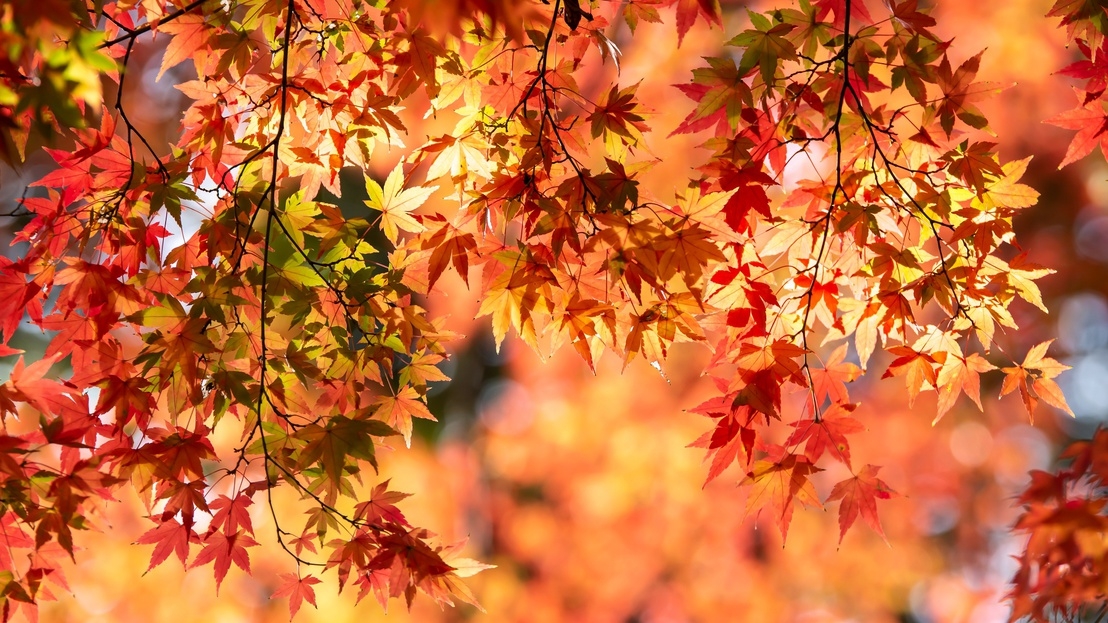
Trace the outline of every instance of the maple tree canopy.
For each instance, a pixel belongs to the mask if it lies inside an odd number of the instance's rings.
[[[55,164],[7,214],[20,223],[12,256],[0,258],[0,355],[15,362],[0,391],[0,601],[5,619],[65,587],[59,561],[74,556],[73,531],[89,528],[99,500],[132,487],[146,503],[151,569],[174,557],[187,567],[211,566],[218,586],[234,566],[248,573],[255,537],[249,507],[270,504],[275,487],[295,490],[309,508],[307,518],[272,516],[289,564],[278,591],[294,615],[324,577],[364,598],[478,602],[461,579],[486,567],[406,518],[388,481],[375,481],[379,448],[411,444],[414,418],[434,419],[425,401],[454,336],[424,301],[453,272],[479,294],[498,347],[511,333],[542,355],[571,348],[593,369],[606,351],[627,364],[641,357],[661,371],[675,342],[702,342],[716,396],[673,417],[707,417],[704,435],[688,441],[706,455],[708,482],[737,464],[750,515],[761,511],[786,535],[797,506],[837,508],[841,537],[859,521],[882,535],[878,502],[896,495],[874,465],[852,463],[851,439],[864,434],[851,384],[865,375],[902,378],[909,406],[923,392],[937,393],[936,422],[964,395],[980,407],[980,375],[1003,377],[1001,394],[1018,393],[1030,417],[1041,403],[1070,411],[1055,379],[1065,369],[1042,342],[1026,353],[1007,352],[1003,335],[1017,327],[1009,308],[1018,298],[1046,311],[1036,280],[1052,272],[1019,250],[1011,223],[1039,194],[1021,181],[1031,159],[1003,161],[979,103],[1006,87],[978,76],[981,54],[952,43],[918,0],[807,0],[759,13],[709,0],[476,0],[449,2],[418,0],[14,0],[0,6],[0,159],[14,167],[44,148]],[[1104,598],[1105,499],[1069,498],[1079,481],[1107,482],[1108,435],[1071,450],[1072,470],[1035,476],[1018,529],[1033,533],[1011,595],[1014,621]],[[1107,144],[1105,102],[1108,17],[1103,0],[1059,1],[1052,11],[1085,58],[1064,73],[1083,82],[1078,107],[1049,120],[1076,133],[1063,167]],[[697,60],[663,106],[683,111],[678,125],[655,123],[659,103],[638,97],[642,83],[620,78],[621,51],[643,22],[673,22],[680,41],[695,27],[719,36],[712,55]],[[171,144],[163,146],[134,120],[134,54],[151,41],[165,48],[159,69],[188,100]],[[691,141],[702,147],[677,184],[668,173],[666,141]],[[9,343],[22,326],[50,336],[43,358],[28,361]],[[833,463],[849,472],[822,501],[810,479]],[[365,201],[340,206],[343,170],[364,179]],[[1059,568],[1076,560],[1100,568],[1080,583]],[[354,495],[360,480],[373,485],[369,498]]]

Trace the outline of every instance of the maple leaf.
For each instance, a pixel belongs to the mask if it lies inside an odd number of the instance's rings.
[[[694,69],[692,83],[673,85],[691,99],[697,102],[697,106],[670,135],[696,132],[726,123],[732,130],[738,127],[741,111],[746,107],[752,105],[753,97],[750,88],[745,82],[733,58],[722,58],[710,57],[705,59],[711,67]]]
[[[3,257],[0,261],[0,333],[2,333],[4,342],[11,340],[24,316],[29,311],[28,306],[41,306],[36,300],[37,289],[33,283],[28,283],[24,274],[7,259]],[[40,308],[36,313],[41,314]]]
[[[747,217],[753,212],[758,216],[771,218],[770,201],[765,188],[776,185],[776,181],[765,173],[761,165],[733,170],[721,177],[720,184],[725,191],[734,190],[723,209],[728,226],[738,233],[753,234],[755,220]]]
[[[1060,363],[1056,360],[1045,356],[1048,347],[1055,340],[1048,340],[1037,345],[1029,350],[1022,363],[1014,367],[1001,368],[1005,375],[1000,394],[1002,397],[1018,389],[1029,417],[1033,422],[1037,399],[1041,398],[1049,404],[1074,416],[1073,412],[1069,407],[1060,388],[1052,379],[1071,367]]]
[[[941,126],[948,136],[952,134],[955,117],[974,128],[983,130],[987,125],[987,121],[983,114],[972,103],[999,92],[1004,88],[997,83],[987,82],[974,82],[983,51],[961,63],[957,70],[952,70],[948,57],[944,55],[937,74],[937,82],[943,93],[937,112]]]
[[[424,401],[412,386],[401,388],[395,395],[385,395],[379,398],[375,403],[378,407],[377,413],[390,425],[395,427],[403,437],[406,446],[410,447],[412,431],[412,418],[416,417],[433,421],[437,421],[428,409]]]
[[[775,75],[782,60],[797,60],[796,47],[786,36],[796,27],[791,24],[783,23],[771,25],[765,21],[764,17],[756,16],[762,19],[760,23],[752,18],[758,28],[747,30],[728,41],[727,45],[745,48],[737,70],[739,76],[744,78],[753,68],[758,67],[763,81],[766,85],[772,85],[775,81]]]
[[[1023,159],[1006,163],[1002,167],[1002,174],[999,179],[987,186],[981,196],[986,206],[1002,208],[1026,208],[1036,204],[1040,194],[1029,186],[1019,183],[1026,171],[1032,157]],[[1046,311],[1040,302],[1037,306]]]
[[[355,517],[369,524],[374,524],[381,520],[401,525],[409,525],[402,513],[394,504],[410,496],[410,494],[387,490],[390,480],[386,480],[376,486],[371,493],[369,500],[358,504],[355,508]]]
[[[428,382],[445,381],[450,379],[436,366],[446,360],[445,356],[424,351],[413,355],[410,362],[402,370],[400,376],[400,385],[410,384],[417,387],[426,387]]]
[[[447,222],[437,231],[424,241],[422,249],[433,249],[429,261],[428,290],[433,287],[449,263],[451,264],[468,286],[469,266],[469,255],[477,250],[476,240],[473,234],[462,231]]]
[[[174,519],[169,519],[158,523],[156,527],[147,531],[136,540],[137,544],[155,544],[147,570],[148,572],[166,560],[171,553],[176,554],[183,566],[187,563],[190,542],[200,542],[199,537],[187,526]]]
[[[848,349],[847,344],[842,344],[831,353],[824,363],[824,368],[811,368],[813,390],[817,401],[822,404],[826,400],[836,403],[849,403],[849,393],[845,384],[855,381],[862,374],[862,370],[854,363],[845,361]]]
[[[980,398],[980,373],[996,370],[995,366],[976,353],[972,353],[963,359],[959,354],[951,353],[947,358],[937,377],[938,399],[937,414],[931,425],[935,425],[952,408],[959,395],[963,393],[974,401],[979,410],[983,410]]]
[[[116,427],[121,428],[134,418],[141,428],[145,429],[149,422],[151,414],[155,406],[155,401],[148,391],[149,383],[143,379],[129,379],[125,381],[113,375],[105,382],[106,386],[102,387],[99,399],[94,414],[99,416],[114,410]]]
[[[314,607],[317,607],[314,585],[321,583],[319,579],[312,575],[299,576],[291,573],[286,573],[279,576],[282,583],[270,598],[289,597],[290,622],[294,617],[305,600]]]
[[[784,539],[787,535],[795,501],[818,508],[822,507],[809,476],[822,470],[814,466],[807,457],[793,454],[787,454],[776,460],[772,458],[756,461],[753,468],[739,484],[752,486],[748,495],[746,510],[747,514],[759,509],[767,507],[772,510],[776,524]]]
[[[475,145],[476,139],[469,135],[458,138],[449,135],[445,135],[431,142],[422,149],[426,153],[440,152],[426,174],[426,180],[431,181],[449,173],[452,180],[460,180],[472,173],[485,178],[491,178],[493,172],[487,159]]]
[[[743,455],[747,457],[747,467],[753,458],[753,451],[757,432],[751,426],[751,408],[744,405],[736,405],[737,393],[717,397],[702,404],[692,410],[720,420],[715,428],[690,445],[690,447],[702,447],[708,450],[706,457],[713,459],[704,483],[705,487],[728,467]]]
[[[614,156],[623,152],[619,147],[623,144],[634,146],[644,141],[642,132],[649,130],[645,123],[645,111],[635,97],[639,84],[637,83],[620,90],[615,84],[587,118],[591,125],[591,134],[593,138],[603,138],[608,153]]]
[[[325,567],[325,570],[337,566],[340,593],[347,582],[351,571],[355,567],[360,570],[366,567],[379,549],[378,545],[372,537],[364,530],[359,530],[350,540],[336,539],[327,544],[334,550]]]
[[[887,0],[886,6],[892,5],[893,12],[892,16],[893,22],[904,28],[926,36],[931,39],[938,39],[929,32],[928,28],[936,25],[935,18],[918,10],[918,0],[905,0],[899,3],[894,0]]]
[[[438,190],[438,186],[426,187],[404,188],[403,163],[399,163],[389,174],[383,187],[370,177],[366,177],[366,189],[369,199],[364,202],[370,208],[381,212],[380,221],[381,227],[387,238],[395,245],[398,240],[400,229],[413,234],[424,231],[424,226],[409,213],[424,204],[431,195]]]
[[[240,527],[248,533],[253,533],[253,529],[248,508],[253,502],[252,498],[247,495],[240,494],[232,498],[222,495],[209,503],[209,509],[216,511],[212,518],[210,532],[220,528],[227,532],[235,532]]]
[[[667,280],[674,275],[682,275],[687,285],[691,288],[698,283],[703,275],[703,267],[726,258],[715,241],[713,232],[698,225],[684,224],[684,226],[675,227],[672,236],[656,242],[654,249],[657,255],[653,257],[644,253],[642,263],[655,270],[655,274],[662,280]],[[721,209],[727,198],[726,193],[712,193],[720,197],[705,197],[716,205],[716,210]]]
[[[1041,470],[1031,470],[1029,473],[1030,481],[1018,499],[1019,504],[1028,505],[1034,503],[1049,503],[1052,499],[1060,503],[1064,503],[1067,497],[1066,490],[1066,480],[1062,475],[1048,473]]]
[[[739,369],[748,372],[756,372],[767,370],[781,376],[799,378],[800,366],[795,360],[805,354],[806,350],[801,346],[792,343],[784,339],[772,340],[757,340],[745,341],[741,344],[739,352],[735,362]]]
[[[806,441],[805,454],[811,462],[815,462],[830,449],[832,457],[850,467],[850,449],[846,436],[864,430],[864,426],[851,416],[852,412],[857,408],[857,404],[834,404],[822,414],[819,420],[800,420],[790,423],[795,429],[786,442],[790,447]]]
[[[961,178],[975,189],[979,195],[984,195],[988,184],[987,174],[1002,176],[1004,172],[995,153],[996,144],[991,142],[975,142],[963,141],[956,149],[947,154],[950,164],[948,170],[953,174]]]
[[[194,57],[195,53],[207,44],[210,36],[209,27],[203,14],[190,13],[178,17],[173,21],[159,25],[156,30],[161,33],[168,33],[172,35],[163,55],[162,62],[156,79],[160,80],[165,71],[181,63]]]
[[[195,431],[179,428],[171,434],[163,429],[149,429],[146,433],[156,441],[151,451],[157,452],[173,477],[179,478],[189,475],[199,478],[205,477],[202,461],[214,458],[215,452],[210,440],[206,436],[208,430],[201,425]]]
[[[676,23],[678,35],[678,46],[679,48],[684,37],[695,22],[698,15],[703,17],[707,22],[722,26],[722,12],[719,0],[677,0]]]
[[[920,392],[925,389],[937,389],[937,370],[946,361],[947,353],[943,351],[932,353],[919,352],[912,348],[903,346],[899,346],[888,349],[889,353],[898,356],[890,364],[882,378],[887,378],[895,376],[904,376],[906,381],[909,395],[909,405],[911,405]]]
[[[25,367],[23,355],[19,357],[12,370],[8,379],[0,388],[0,398],[10,401],[26,402],[45,414],[59,414],[65,409],[67,398],[75,391],[54,380],[45,377],[54,363],[60,359],[60,353],[33,362]]]
[[[302,534],[289,540],[289,544],[294,547],[296,555],[300,555],[302,551],[306,550],[312,553],[317,553],[317,548],[313,542],[315,535],[306,530]]]
[[[1086,40],[1091,47],[1099,47],[1103,42],[1103,7],[1096,2],[1091,2],[1084,0],[1057,0],[1047,15],[1053,17],[1062,16],[1061,26],[1066,26],[1068,40]]]
[[[379,420],[359,418],[353,418],[337,415],[330,418],[325,425],[311,424],[298,430],[296,436],[300,439],[307,441],[299,457],[300,464],[306,466],[314,465],[317,461],[321,464],[323,471],[335,485],[343,481],[348,457],[366,460],[376,469],[376,457],[372,436],[389,436],[398,434],[393,428]],[[414,391],[409,386],[406,390]]]
[[[742,427],[738,427],[739,432],[730,437],[723,445],[712,449],[710,456],[712,461],[704,482],[705,487],[728,467],[739,460],[742,455],[750,456],[749,446],[751,446],[754,433],[753,429]],[[718,433],[720,429],[713,431]]]
[[[193,568],[214,562],[214,570],[216,582],[217,592],[230,567],[232,562],[242,570],[250,574],[250,564],[249,555],[246,548],[259,545],[250,536],[238,531],[234,532],[229,535],[221,531],[216,531],[208,535],[203,539],[204,547],[188,568]]]
[[[191,529],[196,509],[206,512],[210,511],[204,496],[205,482],[201,479],[190,482],[184,482],[167,478],[158,482],[157,499],[167,499],[161,515],[162,521],[166,521],[179,513],[184,524]]]
[[[1099,144],[1104,155],[1108,158],[1108,114],[1105,110],[1103,101],[1098,99],[1088,101],[1083,91],[1075,89],[1076,96],[1082,105],[1043,121],[1066,129],[1078,131],[1072,140],[1063,159],[1058,168],[1061,169],[1085,157]]]
[[[834,13],[834,26],[841,30],[845,28],[845,22],[849,12],[853,26],[873,24],[873,19],[866,8],[864,0],[817,0],[813,6],[818,9],[815,16],[815,21],[822,21],[830,13]]]
[[[546,282],[543,277],[530,270],[524,261],[516,256],[511,269],[505,271],[493,281],[490,285],[478,311],[477,316],[492,315],[492,328],[498,352],[510,328],[514,327],[524,340],[531,344],[535,344],[535,333],[531,312],[542,310],[545,304],[539,289]]]
[[[626,23],[633,34],[641,20],[651,23],[660,23],[662,19],[656,7],[664,4],[664,0],[633,0],[623,4],[622,14]]]
[[[407,53],[398,58],[398,64],[409,67],[410,71],[401,76],[396,87],[397,91],[403,94],[413,92],[418,84],[422,84],[427,90],[429,96],[433,98],[439,93],[439,86],[436,75],[436,70],[439,58],[445,56],[445,51],[441,44],[422,29],[418,29],[413,32],[407,32],[403,33],[403,39],[407,40],[409,49]]]
[[[855,476],[839,482],[833,488],[827,502],[841,500],[839,509],[840,543],[848,530],[860,514],[865,523],[887,541],[878,517],[876,503],[876,499],[889,499],[897,494],[876,476],[881,467],[866,464]]]
[[[581,356],[595,373],[596,362],[592,346],[604,337],[611,338],[616,333],[614,308],[593,299],[582,299],[576,293],[564,306],[556,316],[556,321],[558,332],[555,338],[560,346],[561,340],[568,338]]]
[[[1043,302],[1040,290],[1034,280],[1053,274],[1055,271],[1028,262],[1026,253],[1021,253],[1009,261],[1006,273],[1009,285],[1025,300],[1034,305],[1044,312],[1048,311]]]
[[[1086,41],[1078,40],[1077,45],[1085,59],[1071,64],[1059,71],[1060,74],[1087,81],[1085,87],[1086,93],[1083,103],[1088,103],[1100,97],[1108,86],[1108,48],[1103,43],[1097,48],[1091,48]]]

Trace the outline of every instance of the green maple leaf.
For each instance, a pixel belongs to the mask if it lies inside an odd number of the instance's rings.
[[[782,23],[771,25],[762,15],[756,20],[752,14],[752,21],[757,29],[749,29],[729,40],[726,45],[730,45],[745,48],[738,69],[740,75],[745,76],[757,66],[766,85],[773,84],[780,60],[797,60],[796,47],[784,36],[796,28],[792,24]]]

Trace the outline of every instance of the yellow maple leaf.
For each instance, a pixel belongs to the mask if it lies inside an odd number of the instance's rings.
[[[1029,186],[1019,183],[1032,157],[1028,157],[1024,159],[1006,163],[1003,167],[1004,177],[988,185],[982,199],[987,208],[999,207],[1004,208],[1026,208],[1036,204],[1040,194]]]
[[[370,177],[366,177],[366,188],[369,198],[365,202],[368,207],[381,212],[380,225],[386,237],[395,245],[397,242],[400,230],[412,233],[421,233],[426,228],[409,213],[422,205],[438,188],[438,186],[403,188],[403,168],[400,162],[388,176],[383,187]]]

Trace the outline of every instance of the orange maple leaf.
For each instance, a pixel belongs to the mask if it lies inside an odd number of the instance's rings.
[[[394,395],[385,395],[378,399],[375,404],[380,406],[377,412],[390,425],[395,427],[403,436],[406,446],[410,447],[413,427],[412,422],[413,417],[437,421],[428,409],[418,392],[412,386],[406,386]]]
[[[161,33],[169,33],[173,35],[166,48],[156,80],[160,80],[166,70],[194,57],[196,53],[207,45],[210,37],[209,28],[202,13],[181,15],[172,21],[158,26],[157,31]]]
[[[774,514],[775,522],[783,537],[786,538],[794,507],[793,500],[798,500],[804,505],[823,508],[808,476],[823,470],[814,466],[805,455],[787,454],[775,461],[771,453],[770,458],[756,461],[753,468],[739,484],[751,486],[746,508],[746,514],[768,507]],[[779,449],[777,455],[784,450]]]
[[[1040,399],[1074,417],[1073,412],[1068,405],[1060,388],[1052,379],[1071,367],[1063,364],[1052,358],[1044,357],[1048,347],[1055,340],[1048,340],[1037,345],[1028,351],[1023,362],[1017,366],[1001,368],[1005,375],[1000,395],[1002,397],[1018,389],[1032,423],[1034,416],[1034,411]]]
[[[909,397],[909,407],[920,392],[926,389],[933,389],[937,387],[937,369],[945,362],[947,353],[943,351],[932,353],[919,352],[910,347],[904,346],[900,346],[887,349],[889,353],[897,356],[882,377],[905,376]]]

